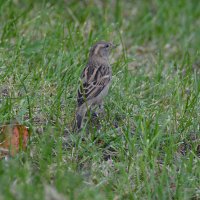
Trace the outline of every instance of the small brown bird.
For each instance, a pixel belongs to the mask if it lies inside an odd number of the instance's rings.
[[[111,48],[112,49],[116,46],[109,42],[97,42],[90,50],[89,58],[88,62],[81,75],[81,78],[80,87],[78,91],[77,99],[76,122],[76,124],[79,131],[81,129],[83,125],[83,121],[86,113],[90,108],[95,106],[97,105],[101,109],[103,109],[103,98],[107,95],[111,81],[112,77],[112,72],[110,64],[108,59]]]

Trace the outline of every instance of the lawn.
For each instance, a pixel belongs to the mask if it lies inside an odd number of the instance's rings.
[[[27,149],[12,157],[0,159],[0,200],[18,199],[16,200],[37,199],[55,200],[72,199],[100,200],[109,199],[117,200],[126,199],[178,199],[183,200],[191,199],[195,200],[200,199],[200,70],[200,0],[110,0],[106,1],[90,0],[77,1],[73,0],[0,0],[0,124],[12,123],[13,119],[28,127],[31,134]],[[95,120],[89,118],[85,128],[79,133],[73,132],[74,115],[76,107],[76,95],[78,87],[80,73],[86,64],[90,48],[96,41],[111,41],[120,46],[111,53],[110,60],[113,71],[113,78],[111,87],[108,95],[105,99],[105,113]]]

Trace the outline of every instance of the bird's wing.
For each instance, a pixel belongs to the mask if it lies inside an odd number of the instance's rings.
[[[80,106],[85,102],[89,100],[98,96],[102,91],[109,83],[111,79],[109,66],[107,66],[101,65],[97,67],[93,67],[88,65],[89,66],[86,66],[82,73],[80,87],[78,91],[78,96],[77,98],[78,106]]]

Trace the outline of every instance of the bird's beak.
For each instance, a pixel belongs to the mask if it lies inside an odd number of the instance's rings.
[[[119,44],[112,44],[111,47],[113,49],[119,46]]]

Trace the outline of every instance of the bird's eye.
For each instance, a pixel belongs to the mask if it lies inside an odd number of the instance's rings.
[[[105,48],[109,48],[109,46],[111,45],[107,44],[106,43]]]

